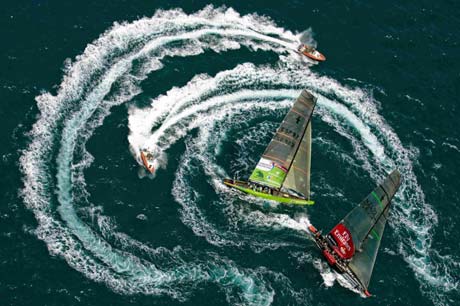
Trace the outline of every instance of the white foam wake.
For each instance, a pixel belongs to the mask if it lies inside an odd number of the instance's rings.
[[[405,183],[395,202],[400,203],[410,203],[410,205],[395,205],[394,213],[398,222],[391,223],[402,237],[400,244],[400,252],[411,266],[427,257],[428,245],[420,245],[424,253],[411,253],[413,239],[426,241],[432,234],[430,220],[437,220],[432,208],[423,199],[423,193],[413,173],[411,155],[410,151],[404,148],[394,132],[377,113],[377,107],[366,94],[358,89],[351,90],[342,86],[335,81],[309,73],[299,73],[298,67],[290,61],[282,61],[277,68],[267,67],[257,67],[248,63],[238,66],[234,70],[220,72],[214,77],[202,75],[194,79],[183,88],[174,88],[165,95],[152,101],[152,108],[136,109],[131,112],[130,122],[136,122],[144,128],[161,124],[160,128],[151,133],[147,133],[141,141],[160,145],[165,150],[172,144],[181,139],[192,129],[199,128],[204,138],[199,141],[191,155],[202,157],[203,167],[216,191],[221,193],[219,179],[229,175],[217,166],[218,162],[213,157],[216,153],[210,144],[226,134],[215,129],[214,125],[228,116],[243,110],[247,112],[246,119],[251,118],[251,107],[259,110],[255,113],[264,113],[260,109],[283,108],[285,104],[270,102],[274,100],[294,100],[298,95],[301,88],[308,88],[319,96],[317,112],[325,123],[329,124],[341,135],[350,140],[354,148],[356,157],[362,161],[364,168],[377,183],[384,174],[397,166],[403,173]],[[210,243],[223,244],[234,244],[234,235],[219,234],[196,206],[191,212],[193,198],[183,198],[186,188],[192,194],[196,191],[181,178],[185,174],[179,170],[174,191],[178,189],[176,200],[183,205],[184,212],[183,221],[194,229],[196,234],[205,236]],[[425,265],[420,268],[413,268],[417,276],[424,280],[428,278],[433,281],[433,286],[438,286],[444,281],[456,286],[451,276],[438,274],[437,269]],[[170,101],[161,116],[155,117],[156,109],[164,101]],[[245,89],[256,87],[270,87],[278,89],[264,90]],[[237,217],[229,215],[228,219],[247,218],[247,214],[241,214]],[[336,102],[326,96],[336,96],[341,103]],[[130,137],[136,137],[137,131],[133,127]],[[268,216],[264,221],[265,226],[270,223]],[[185,157],[182,163],[186,165],[190,162]],[[419,214],[412,214],[413,210],[418,210]],[[238,239],[238,245],[245,239]],[[201,215],[200,220],[193,217]],[[150,119],[142,121],[142,117]],[[250,197],[244,199],[251,202]]]
[[[153,250],[121,233],[113,234],[124,247],[118,248],[109,241],[110,225],[101,226],[99,233],[78,217],[76,206],[84,204],[86,191],[83,170],[91,165],[93,158],[85,149],[86,142],[114,106],[127,102],[141,91],[139,85],[150,73],[164,68],[163,58],[187,57],[210,51],[221,53],[243,47],[256,51],[261,50],[273,52],[280,56],[277,65],[260,67],[247,63],[213,76],[198,75],[182,88],[173,88],[164,95],[153,99],[151,106],[143,109],[131,107],[129,111],[130,147],[136,159],[140,148],[151,147],[165,153],[172,144],[183,139],[193,129],[198,129],[197,139],[186,139],[187,149],[181,158],[182,162],[176,173],[172,192],[181,207],[181,220],[197,234],[216,246],[249,247],[256,252],[283,247],[290,244],[282,239],[266,239],[239,232],[241,226],[289,229],[302,232],[309,223],[305,213],[292,217],[285,214],[243,210],[222,192],[221,178],[227,175],[217,160],[223,140],[237,117],[243,122],[249,118],[257,118],[267,112],[277,112],[287,108],[302,88],[308,88],[319,96],[318,113],[323,121],[351,142],[358,158],[374,180],[378,181],[385,172],[396,166],[401,169],[405,180],[395,204],[393,227],[400,240],[400,253],[412,268],[422,284],[440,296],[458,286],[448,269],[454,264],[431,251],[431,239],[436,221],[436,214],[426,202],[413,170],[411,151],[403,147],[397,136],[379,114],[373,101],[361,90],[348,88],[329,78],[313,74],[298,55],[292,52],[298,40],[296,35],[255,14],[242,16],[232,9],[216,9],[210,6],[194,14],[186,14],[180,10],[159,10],[152,18],[143,18],[131,23],[116,24],[88,46],[73,62],[67,60],[65,74],[56,96],[46,93],[35,98],[41,115],[30,132],[31,141],[20,160],[24,178],[23,199],[38,221],[37,236],[45,242],[50,252],[63,257],[69,265],[89,278],[106,284],[118,292],[126,294],[138,293],[160,295],[164,294],[183,300],[197,287],[206,282],[216,283],[232,304],[267,305],[272,302],[274,293],[264,271],[240,267],[236,262],[213,253],[193,254],[196,258],[207,257],[185,262],[178,253],[160,247]],[[215,208],[229,220],[223,225],[217,225],[207,217],[207,207],[199,201],[200,193],[189,182],[196,167],[201,169],[216,195]],[[154,252],[157,260],[171,263],[163,267],[130,252],[128,244]],[[240,145],[249,147],[253,138],[247,137]],[[242,162],[247,162],[248,156],[242,156]]]

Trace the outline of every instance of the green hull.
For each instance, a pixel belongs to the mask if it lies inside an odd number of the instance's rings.
[[[279,196],[261,192],[255,191],[255,190],[227,182],[223,181],[227,186],[232,187],[243,192],[257,197],[266,199],[286,204],[299,205],[313,205],[315,201],[301,199],[299,198],[295,198],[287,196]]]

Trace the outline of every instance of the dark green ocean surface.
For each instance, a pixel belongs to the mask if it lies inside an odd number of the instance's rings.
[[[460,6],[454,1],[371,2],[361,1],[214,2],[128,1],[36,1],[2,2],[0,13],[2,46],[0,60],[0,204],[0,305],[457,305],[460,300],[460,222],[458,170],[460,166],[459,92],[460,80]],[[317,204],[306,208],[275,205],[241,195],[224,187],[220,180],[226,177],[247,178],[293,101],[304,87],[319,97],[313,118],[312,197]],[[394,168],[401,170],[403,183],[394,200],[369,289],[373,296],[367,299],[354,292],[325,263],[305,229],[311,223],[327,232]],[[315,45],[327,56],[327,61],[318,65],[294,53],[299,40]],[[147,174],[138,161],[141,147],[154,150],[159,169],[154,177]]]

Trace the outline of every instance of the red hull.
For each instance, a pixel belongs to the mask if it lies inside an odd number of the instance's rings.
[[[360,281],[354,273],[349,268],[347,262],[344,262],[344,259],[340,256],[338,251],[333,250],[328,244],[324,236],[321,235],[321,231],[318,231],[313,225],[309,225],[308,229],[313,235],[316,244],[320,249],[322,254],[330,266],[339,273],[345,274],[351,285],[355,288],[362,292],[366,297],[370,297],[371,295],[367,289]]]
[[[317,229],[312,225],[311,224],[308,226],[308,230],[309,229],[311,233],[316,234],[317,233]]]
[[[324,250],[322,251],[323,255],[331,266],[334,266],[336,263],[336,261],[333,255],[328,252],[330,251]]]

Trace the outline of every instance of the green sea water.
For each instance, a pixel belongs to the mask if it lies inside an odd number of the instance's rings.
[[[1,177],[0,236],[0,305],[458,305],[460,298],[459,217],[459,196],[460,137],[457,125],[459,74],[459,4],[448,1],[437,3],[425,1],[399,3],[355,1],[331,2],[234,2],[88,1],[35,1],[1,3],[0,21],[3,44],[0,60]],[[305,208],[276,205],[229,190],[221,182],[226,177],[248,178],[289,107],[304,87],[319,98],[313,117],[312,198],[316,204]],[[327,266],[306,231],[309,223],[328,231],[359,202],[395,167],[401,171],[403,183],[394,200],[369,289],[374,297],[364,299]],[[328,57],[319,65],[294,53],[299,41],[314,45]],[[152,177],[140,166],[139,149],[148,147],[156,155],[157,174]]]

